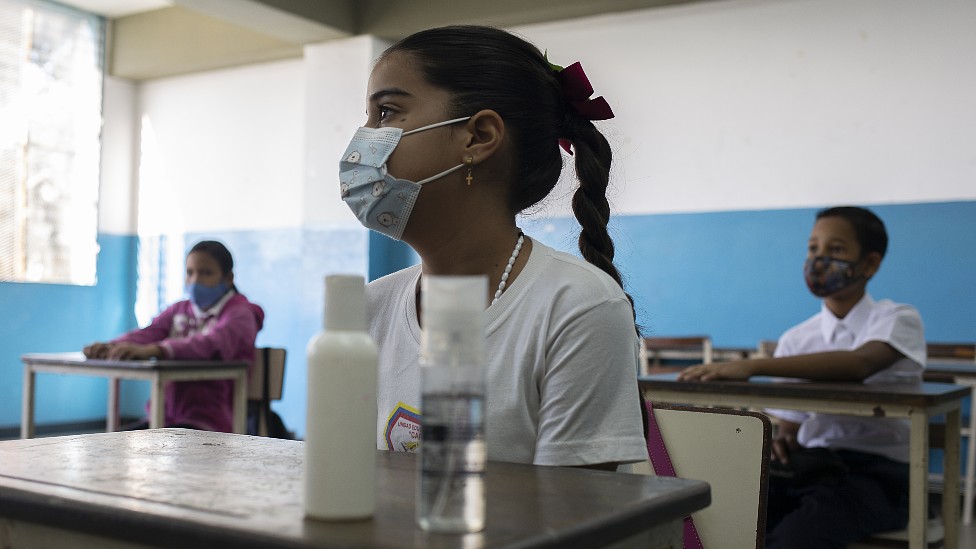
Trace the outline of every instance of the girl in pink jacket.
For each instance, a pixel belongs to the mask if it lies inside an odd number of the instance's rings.
[[[155,318],[148,327],[131,331],[107,343],[95,343],[83,348],[86,357],[114,360],[131,360],[157,358],[170,360],[191,359],[242,360],[253,363],[256,335],[263,325],[264,313],[261,307],[248,301],[234,286],[233,259],[226,247],[218,241],[201,241],[192,248],[186,258],[186,292],[190,299],[173,304]],[[165,426],[170,427],[186,427],[206,430],[231,432],[233,423],[233,382],[229,380],[203,380],[199,381],[169,382],[165,388]],[[146,428],[149,422],[143,421],[129,428]]]

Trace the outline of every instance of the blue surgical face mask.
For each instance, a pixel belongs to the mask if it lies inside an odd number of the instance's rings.
[[[469,116],[433,124],[405,132],[400,128],[391,127],[358,129],[340,161],[340,196],[364,226],[397,240],[401,238],[408,219],[423,184],[433,181],[464,167],[464,163],[417,182],[396,178],[388,173],[387,162],[401,137],[427,130],[468,120]]]
[[[186,294],[192,303],[202,310],[207,309],[215,303],[230,289],[227,283],[222,280],[215,286],[208,286],[198,283],[193,283],[186,286]]]

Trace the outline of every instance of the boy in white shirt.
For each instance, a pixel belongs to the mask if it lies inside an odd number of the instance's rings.
[[[789,330],[780,338],[773,358],[718,363],[691,367],[679,374],[680,380],[746,379],[754,375],[776,376],[825,381],[860,381],[866,383],[919,382],[926,356],[924,333],[920,316],[913,307],[884,300],[875,302],[866,291],[867,281],[878,271],[887,247],[887,235],[882,221],[866,208],[836,207],[819,211],[810,237],[804,277],[811,292],[824,300],[819,313]],[[796,464],[814,448],[819,463],[831,472],[803,482],[771,482],[768,506],[766,548],[842,548],[872,533],[904,528],[908,519],[909,426],[900,420],[769,410],[780,420],[773,446],[773,465],[790,470],[792,452]]]

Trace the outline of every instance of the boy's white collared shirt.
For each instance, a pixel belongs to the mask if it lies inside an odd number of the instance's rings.
[[[875,301],[866,293],[845,318],[839,319],[823,304],[819,313],[787,331],[779,340],[775,353],[776,357],[842,350],[853,350],[870,341],[884,341],[905,356],[889,367],[865,379],[865,384],[920,382],[926,355],[924,332],[920,316],[914,307],[885,300]],[[897,420],[775,410],[768,410],[772,415],[801,424],[798,440],[802,446],[842,448],[883,455],[898,461],[908,462],[908,424],[903,420]]]
[[[843,319],[839,319],[823,303],[819,313],[787,331],[778,341],[775,357],[843,350],[853,350],[870,341],[881,341],[887,343],[905,356],[902,360],[866,379],[865,383],[920,381],[926,358],[924,331],[921,319],[916,309],[909,305],[895,303],[889,300],[874,301],[870,294],[866,294]],[[844,342],[838,339],[843,332],[849,332],[852,337]]]

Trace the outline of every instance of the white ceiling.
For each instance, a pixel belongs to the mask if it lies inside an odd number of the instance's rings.
[[[60,2],[88,12],[94,13],[105,17],[111,19],[173,6],[173,2],[168,0],[60,0]]]
[[[144,80],[278,59],[301,57],[303,45],[362,34],[371,34],[385,40],[394,41],[420,29],[449,24],[486,24],[505,27],[686,3],[715,0],[308,0],[58,0],[76,8],[101,15],[111,21],[107,68],[111,75],[134,80]]]

